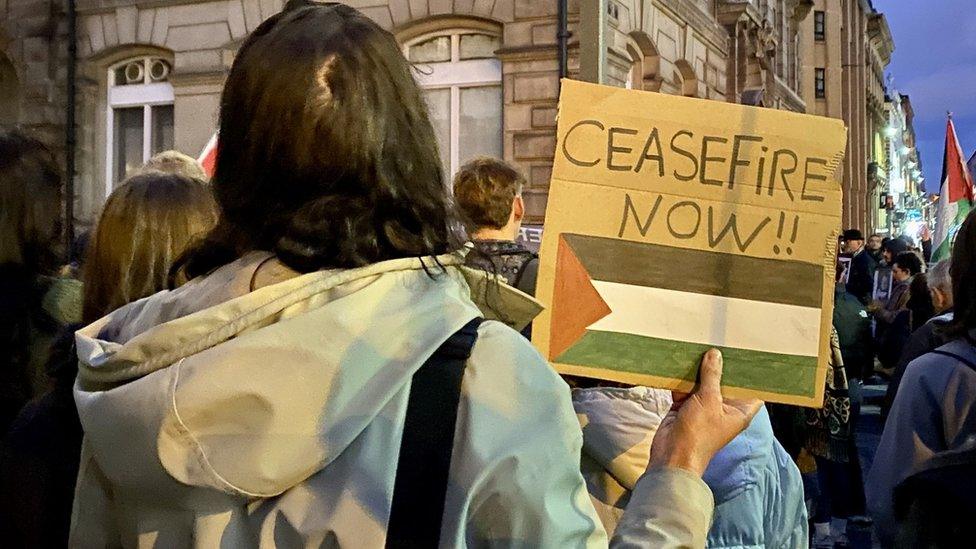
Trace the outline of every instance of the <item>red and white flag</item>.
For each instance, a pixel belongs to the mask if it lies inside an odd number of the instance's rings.
[[[213,178],[218,144],[218,133],[215,133],[210,139],[198,157],[198,161],[201,165],[209,178]]]
[[[952,244],[956,233],[972,208],[974,200],[973,180],[958,140],[953,121],[950,115],[947,124],[943,168],[933,247],[932,261],[938,261],[950,257]]]

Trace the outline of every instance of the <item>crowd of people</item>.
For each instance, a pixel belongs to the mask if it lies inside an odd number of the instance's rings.
[[[96,223],[68,252],[61,247],[61,176],[53,154],[37,140],[17,131],[0,133],[0,335],[6,351],[0,359],[0,537],[8,547],[544,546],[689,547],[842,547],[849,521],[871,521],[883,547],[951,537],[964,528],[976,425],[976,289],[976,219],[971,217],[958,232],[952,258],[926,268],[925,252],[902,240],[845,231],[835,297],[832,354],[823,409],[804,409],[722,398],[723,357],[717,349],[703,355],[695,390],[688,394],[558,375],[528,342],[539,258],[515,240],[525,212],[520,171],[499,159],[477,158],[465,163],[448,186],[423,98],[393,36],[349,6],[293,0],[245,39],[234,61],[221,100],[220,146],[211,180],[189,156],[163,152],[115,187]],[[855,440],[863,382],[879,373],[890,378],[886,425],[872,470],[863,482]],[[890,271],[891,285],[880,295],[878,282]]]

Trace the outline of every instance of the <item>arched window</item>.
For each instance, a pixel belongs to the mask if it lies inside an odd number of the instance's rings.
[[[165,58],[147,56],[128,60],[112,66],[108,71],[108,83],[106,139],[106,183],[108,192],[132,170],[139,167],[155,153],[173,148],[174,140],[174,92],[169,80],[171,65]]]
[[[631,66],[625,86],[626,89],[635,89],[639,90],[643,89],[644,70],[643,65],[643,56],[635,46],[627,44],[627,52],[631,60]]]
[[[483,31],[465,30],[449,30],[420,36],[406,43],[404,50],[406,57],[417,69],[416,78],[424,93],[440,150],[441,160],[447,175],[452,176],[466,160],[479,155],[503,157],[503,141],[501,63],[495,56],[495,52],[500,46],[500,37]]]
[[[626,50],[631,61],[631,68],[624,86],[630,89],[654,91],[659,91],[663,80],[660,75],[660,57],[654,45],[647,34],[641,31],[633,31],[628,36]]]
[[[681,95],[688,97],[698,97],[698,79],[688,60],[680,59],[675,62],[675,72],[673,77],[675,84]]]

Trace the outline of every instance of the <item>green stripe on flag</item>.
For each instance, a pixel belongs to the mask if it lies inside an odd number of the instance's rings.
[[[555,360],[559,363],[689,380],[695,380],[700,359],[707,350],[713,346],[620,333],[588,330],[582,338]],[[721,348],[724,358],[723,385],[797,396],[812,397],[816,386],[814,382],[818,363],[817,357],[788,355],[734,348]]]

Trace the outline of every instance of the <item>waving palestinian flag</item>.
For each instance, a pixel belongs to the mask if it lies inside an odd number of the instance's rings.
[[[973,191],[973,181],[961,149],[951,116],[947,122],[942,181],[938,206],[935,233],[933,240],[932,262],[936,262],[951,256],[951,249],[955,234],[973,207],[974,196]]]

